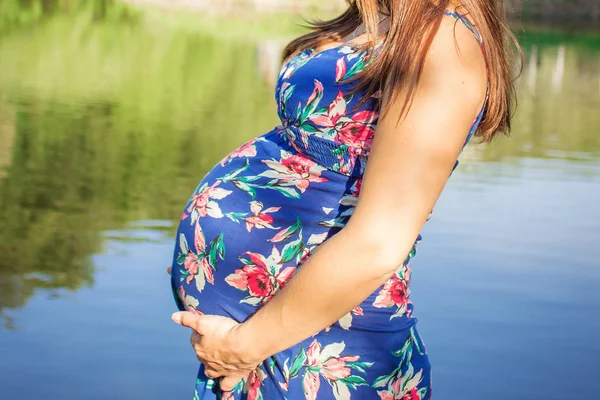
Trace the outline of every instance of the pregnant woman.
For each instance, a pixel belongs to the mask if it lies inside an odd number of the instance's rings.
[[[431,365],[418,331],[409,296],[410,260],[420,239],[419,233],[455,166],[462,149],[474,135],[487,142],[498,132],[508,131],[512,99],[511,59],[506,44],[513,38],[504,26],[501,0],[465,0],[460,3],[444,0],[353,0],[341,17],[315,24],[312,32],[291,42],[286,49],[275,93],[281,125],[232,151],[202,179],[186,206],[178,229],[172,269],[172,286],[180,311],[172,315],[176,323],[192,328],[192,343],[201,365],[197,381],[195,399],[359,399],[431,399]]]

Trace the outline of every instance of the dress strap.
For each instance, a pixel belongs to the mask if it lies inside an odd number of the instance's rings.
[[[444,15],[451,17],[464,24],[474,35],[482,47],[484,46],[483,39],[479,31],[475,25],[463,14],[459,13],[454,10],[445,10]]]

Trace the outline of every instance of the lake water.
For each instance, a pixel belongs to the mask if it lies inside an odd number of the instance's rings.
[[[227,34],[217,39],[213,27],[186,16],[137,11],[104,1],[93,6],[0,9],[0,399],[191,399],[197,364],[188,342],[188,332],[170,322],[173,304],[165,268],[170,262],[175,226],[184,202],[207,170],[237,145],[277,124],[272,86],[280,44],[298,31],[267,29],[261,23],[223,21]],[[520,101],[511,138],[501,138],[487,146],[470,145],[438,204],[413,265],[413,302],[434,367],[436,399],[600,400],[600,33],[593,29],[570,29],[534,24],[521,35],[525,54],[524,72],[518,83]]]

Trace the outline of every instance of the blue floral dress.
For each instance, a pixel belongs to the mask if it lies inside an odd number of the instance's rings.
[[[350,85],[340,83],[362,70],[369,61],[369,51],[344,44],[318,52],[311,48],[296,55],[282,66],[276,88],[276,98],[281,125],[269,132],[251,140],[229,154],[203,178],[186,205],[178,230],[173,263],[172,286],[179,309],[198,313],[224,315],[241,323],[275,295],[292,277],[305,260],[324,242],[345,226],[352,214],[361,188],[361,181],[378,120],[378,93],[369,98],[361,108],[353,112],[353,106],[363,98],[360,94],[348,95]],[[426,350],[416,330],[409,288],[411,273],[409,261],[414,254],[420,235],[405,262],[389,280],[341,319],[314,336],[268,359],[230,393],[221,393],[217,381],[207,378],[200,367],[195,394],[195,399],[345,399],[422,400],[431,398],[431,372]],[[448,15],[466,23],[478,37],[476,30],[460,15],[448,11]],[[466,136],[465,145],[475,131],[481,118],[481,113]]]

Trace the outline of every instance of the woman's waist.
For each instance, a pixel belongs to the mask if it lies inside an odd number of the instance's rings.
[[[294,125],[279,125],[266,135],[275,134],[280,137],[296,151],[323,167],[327,169],[346,176],[358,178],[362,178],[365,169],[368,156],[368,149],[354,144],[350,144],[328,139],[322,136],[317,132],[311,132]]]

